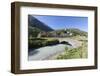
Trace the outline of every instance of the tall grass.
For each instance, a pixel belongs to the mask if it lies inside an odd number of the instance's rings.
[[[78,58],[76,59],[81,58],[87,58],[87,42],[83,42],[81,46],[77,48],[70,49],[66,48],[65,49],[64,53],[61,54],[57,56],[57,59],[74,59]]]

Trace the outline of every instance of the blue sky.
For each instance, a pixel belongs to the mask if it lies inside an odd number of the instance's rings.
[[[43,22],[52,28],[56,30],[56,29],[60,29],[71,28],[77,28],[84,31],[88,31],[88,17],[82,17],[68,16],[52,16],[38,15],[33,15],[34,17]]]

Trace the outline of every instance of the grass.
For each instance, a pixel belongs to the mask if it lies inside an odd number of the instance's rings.
[[[59,44],[59,40],[57,39],[51,39],[39,38],[32,38],[28,40],[28,45],[30,46],[28,46],[30,50],[31,48],[35,49],[46,46],[49,46]]]
[[[64,53],[61,54],[56,57],[56,59],[74,59],[83,58],[87,58],[87,43],[85,42],[83,42],[81,46],[77,48],[70,49],[66,48],[65,49]]]
[[[84,41],[88,39],[87,38],[86,36],[80,36],[79,35],[71,37],[71,39],[74,39],[79,41],[82,40]]]

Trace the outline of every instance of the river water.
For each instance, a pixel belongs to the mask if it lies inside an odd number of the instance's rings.
[[[48,46],[42,47],[34,50],[30,52],[29,51],[29,55],[28,59],[31,60],[45,60],[49,58],[49,57],[54,55],[58,53],[60,54],[60,53],[64,51],[66,47],[70,47],[64,44],[56,44],[58,45]]]

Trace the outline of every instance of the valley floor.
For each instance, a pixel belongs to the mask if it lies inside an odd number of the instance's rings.
[[[55,45],[51,46],[47,46],[36,49],[33,51],[29,52],[29,56],[28,59],[31,60],[47,60],[62,59],[67,59],[82,58],[87,58],[87,44],[86,46],[87,42],[87,38],[85,37],[80,36],[76,36],[74,37],[60,38],[54,38],[56,39],[58,39],[60,42],[65,41],[71,44],[71,47],[70,45],[60,44]],[[53,39],[53,38],[47,38],[46,36],[46,39]]]

